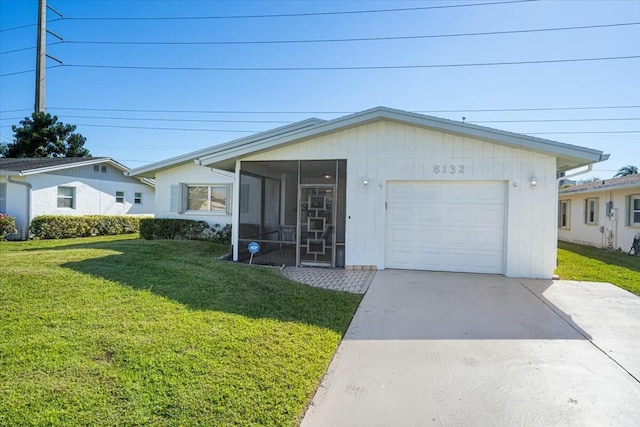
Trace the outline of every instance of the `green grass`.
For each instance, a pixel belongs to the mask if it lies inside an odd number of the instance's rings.
[[[312,288],[287,280],[275,269],[248,266],[215,260],[225,249],[209,242],[183,241],[142,241],[132,235],[68,240],[0,243],[0,425],[112,425],[207,425],[248,425],[277,426],[296,425],[329,363],[361,297],[355,295]]]
[[[558,257],[558,267],[555,272],[563,279],[570,280],[605,282],[611,283],[640,296],[640,257],[630,256],[622,252],[608,252],[602,249],[563,242],[559,242]]]

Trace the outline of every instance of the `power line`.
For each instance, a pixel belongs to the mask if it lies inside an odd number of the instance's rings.
[[[357,111],[330,111],[326,110],[322,111],[317,110],[313,111],[283,111],[251,110],[179,110],[157,109],[132,109],[98,108],[66,107],[54,107],[49,109],[54,110],[93,111],[124,112],[165,113],[211,114],[350,114]],[[508,112],[531,111],[551,111],[574,110],[622,109],[640,108],[640,105],[621,105],[617,106],[594,106],[572,107],[545,107],[523,108],[476,109],[428,110],[411,110],[417,113],[455,113],[478,112]],[[32,109],[26,108],[25,109],[3,110],[0,113],[5,113],[23,111],[32,111]]]
[[[31,50],[36,48],[36,46],[30,46],[32,47],[27,47],[23,48],[15,49],[7,51],[0,52],[0,55],[9,54],[18,52],[22,51]],[[59,41],[57,42],[49,43],[46,45],[51,46],[63,43],[61,42],[63,41]]]
[[[514,30],[485,32],[440,34],[426,35],[395,36],[381,37],[344,38],[324,39],[305,39],[283,40],[257,40],[235,41],[195,41],[183,42],[151,41],[94,41],[68,40],[64,43],[75,44],[121,45],[234,45],[257,44],[284,44],[307,43],[327,43],[350,42],[383,41],[440,38],[463,37],[513,34],[543,32],[606,28],[637,25],[640,25],[640,22],[631,22],[627,23],[609,24],[582,26],[545,28],[537,29]]]
[[[32,24],[27,24],[19,26],[8,28],[0,29],[0,32],[6,32],[20,29],[29,27],[36,26],[36,23],[30,23]]]
[[[123,69],[144,70],[167,71],[326,71],[349,70],[374,70],[407,69],[451,68],[490,66],[519,65],[527,65],[553,63],[564,63],[587,62],[617,60],[639,59],[640,55],[586,58],[543,60],[474,63],[441,64],[419,65],[398,65],[376,66],[339,66],[317,67],[180,67],[158,66],[138,66],[95,64],[65,64],[64,67],[79,68],[108,69]]]
[[[19,26],[8,28],[0,29],[0,34],[1,32],[5,32],[27,28],[32,27],[37,25],[37,23],[29,23],[31,24],[27,24]],[[58,18],[50,20],[47,22],[54,22],[59,21],[63,18]]]
[[[244,133],[255,133],[263,131],[261,130],[237,130],[215,129],[205,129],[183,128],[154,127],[135,126],[115,125],[84,124],[79,123],[75,126],[97,127],[110,128],[137,129],[158,130],[183,131],[210,132],[221,132]]]
[[[631,130],[629,131],[575,131],[562,132],[564,131],[556,132],[518,132],[521,133],[531,135],[539,135],[572,134],[623,134],[640,133],[640,130]]]
[[[496,120],[474,121],[470,121],[466,123],[538,123],[561,122],[589,122],[612,121],[636,121],[640,120],[640,118],[634,118],[599,118],[577,119],[543,119],[535,120],[537,119],[515,120]]]
[[[479,3],[432,6],[402,8],[358,10],[350,11],[312,12],[300,13],[278,14],[244,15],[195,16],[171,17],[65,17],[66,20],[112,21],[141,21],[158,20],[162,21],[175,20],[211,20],[234,19],[250,19],[273,18],[307,17],[314,16],[354,15],[359,14],[402,12],[458,8],[488,6],[509,4],[534,2],[539,0],[511,0],[506,1]]]
[[[227,120],[205,119],[186,119],[164,118],[144,118],[122,117],[89,116],[79,115],[64,115],[64,118],[79,118],[88,119],[111,120],[134,121],[150,121],[173,122],[189,122],[212,123],[257,123],[280,124],[291,124],[291,121],[269,120]],[[11,117],[9,118],[0,118],[0,121],[5,120],[19,120],[24,118],[22,117]]]
[[[122,117],[95,116],[77,115],[64,115],[64,118],[78,118],[87,119],[110,120],[135,121],[182,122],[211,123],[244,123],[277,124],[290,124],[295,122],[290,121],[274,120],[231,120],[209,119],[178,119],[174,118]],[[561,122],[594,122],[617,121],[640,121],[640,117],[627,117],[623,118],[596,118],[574,119],[548,119],[502,120],[493,120],[467,121],[466,123],[474,124],[481,123],[538,123]],[[10,117],[8,118],[0,118],[0,121],[20,120],[24,117]]]
[[[35,69],[28,69],[30,70],[25,70],[14,72],[2,74],[0,74],[0,77],[4,77],[28,73],[35,72]],[[49,69],[58,68],[64,66],[62,65],[53,65],[55,66],[46,67]]]
[[[181,131],[212,132],[222,132],[245,133],[254,133],[261,132],[264,130],[236,130],[214,129],[175,128],[173,127],[154,127],[132,126],[110,125],[86,124],[77,123],[76,126],[98,127],[111,128],[136,129],[158,130]],[[576,131],[562,132],[564,131],[556,132],[517,132],[521,134],[535,135],[558,134],[619,134],[640,133],[640,130],[633,130],[629,131]]]

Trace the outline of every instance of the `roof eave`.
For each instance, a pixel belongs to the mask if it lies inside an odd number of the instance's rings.
[[[573,169],[608,159],[608,155],[598,150],[566,144],[554,141],[454,121],[382,107],[377,107],[366,111],[335,119],[316,126],[265,139],[259,142],[250,145],[219,147],[210,154],[200,158],[201,164],[212,167],[229,167],[229,162],[253,154],[273,148],[277,146],[319,136],[336,131],[380,120],[390,120],[457,135],[528,150],[561,158],[567,163],[566,167],[558,168],[559,172]]]

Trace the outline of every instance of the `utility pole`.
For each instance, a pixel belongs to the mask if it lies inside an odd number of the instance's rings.
[[[45,108],[45,84],[46,62],[46,0],[39,0],[38,9],[37,37],[36,58],[36,75],[35,98],[35,106],[34,111],[37,113],[44,112]]]
[[[61,13],[46,4],[46,0],[38,0],[38,12],[37,35],[36,58],[35,100],[34,111],[37,113],[45,111],[45,91],[46,69],[46,58],[48,57],[62,64],[62,61],[46,53],[46,34],[49,33],[61,40],[63,39],[56,34],[46,29],[47,19],[47,7],[63,18]]]

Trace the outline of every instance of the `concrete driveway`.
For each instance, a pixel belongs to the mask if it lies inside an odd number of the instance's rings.
[[[354,318],[302,422],[302,426],[413,426],[436,425],[465,426],[640,426],[640,298],[609,284],[597,283],[511,279],[500,276],[385,270],[377,273]]]

